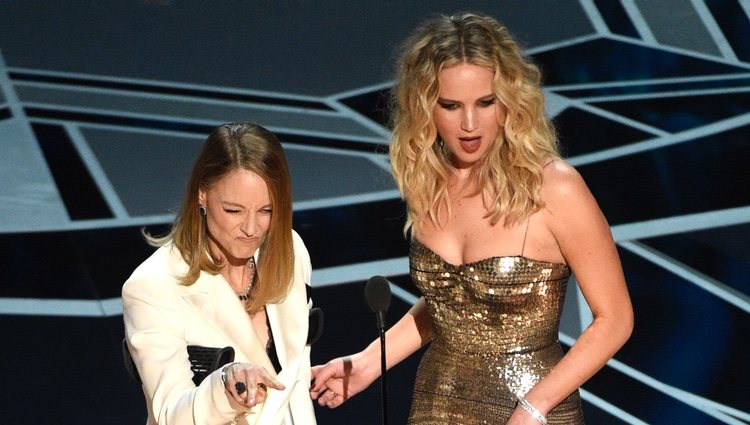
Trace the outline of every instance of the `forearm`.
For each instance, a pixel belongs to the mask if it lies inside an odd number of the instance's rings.
[[[576,342],[554,368],[526,394],[525,398],[534,406],[545,414],[551,410],[589,379],[606,364],[628,339],[632,331],[632,315],[625,315],[618,318],[612,317],[605,317],[596,318],[579,337]]]

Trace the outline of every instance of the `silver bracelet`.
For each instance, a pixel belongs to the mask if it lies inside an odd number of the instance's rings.
[[[226,375],[226,369],[231,366],[239,362],[232,362],[226,364],[221,368],[220,375],[221,380],[226,390],[227,389],[228,390],[227,386]]]
[[[527,400],[521,395],[517,395],[517,400],[519,405],[535,419],[543,425],[547,425],[547,421],[546,417]]]

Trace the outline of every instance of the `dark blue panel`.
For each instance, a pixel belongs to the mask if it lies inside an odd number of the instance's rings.
[[[606,39],[598,39],[535,54],[534,58],[541,67],[545,76],[544,83],[548,86],[600,82],[707,75],[718,74],[746,73],[746,69],[732,66],[644,46]]]
[[[14,259],[5,265],[0,282],[0,297],[78,299],[103,299],[120,297],[121,286],[136,266],[155,250],[146,244],[138,227],[103,229],[63,232],[0,234],[0,257]],[[165,230],[167,226],[151,226],[149,230],[157,234]]]
[[[711,0],[705,2],[715,19],[738,59],[745,62],[750,62],[750,21],[744,9],[740,6],[740,2],[745,0]]]
[[[341,102],[361,114],[380,124],[388,129],[390,121],[389,104],[390,88],[365,93],[352,97],[341,99]]]
[[[642,243],[664,253],[670,257],[708,276],[745,294],[750,297],[750,250],[750,225],[746,224],[694,232],[671,235],[643,240]]]
[[[6,107],[2,107],[1,109],[0,107],[0,120],[2,120],[10,118],[13,116],[11,111],[10,109]]]
[[[3,342],[3,382],[13,382],[17,385],[0,385],[0,397],[4,400],[1,420],[3,424],[76,423],[123,425],[144,424],[147,418],[144,399],[139,387],[126,374],[120,348],[120,342],[123,336],[122,317],[91,319],[62,317],[3,316],[0,337]],[[64,389],[48,396],[41,394],[51,386],[59,386]],[[32,398],[44,398],[44,402],[30,404]],[[34,377],[28,375],[31,366]]]
[[[593,105],[640,122],[671,132],[680,132],[721,120],[730,118],[748,113],[750,102],[750,92],[739,92],[708,95],[690,95],[663,97],[657,97],[646,99],[600,102],[594,102]]]
[[[641,258],[627,252],[620,252],[634,307],[636,323],[633,335],[617,356],[620,361],[662,382],[739,409],[747,409],[747,396],[750,392],[750,370],[747,366],[747,355],[750,345],[747,337],[750,333],[750,316],[744,311],[714,296],[693,284]],[[675,421],[674,423],[696,423],[691,421]]]
[[[3,272],[0,276],[0,296],[5,297],[38,298],[86,299],[95,299],[95,290],[86,272],[86,265],[82,262],[75,248],[75,244],[69,233],[65,232],[50,233],[4,234],[0,236],[0,257],[10,260],[4,262]]]
[[[631,143],[653,138],[653,135],[623,124],[577,108],[573,107],[565,110],[554,118],[555,126],[559,137],[561,150],[564,156],[569,157],[624,145]]]
[[[315,305],[323,309],[325,317],[324,331],[320,339],[313,345],[311,359],[313,365],[321,364],[339,356],[351,354],[361,350],[378,337],[375,317],[364,301],[364,281],[360,284],[352,284],[315,288],[313,283],[312,299]],[[377,379],[364,391],[334,410],[319,407],[315,402],[316,417],[319,424],[381,424],[380,405],[380,383]],[[388,398],[389,424],[405,424],[407,421],[416,369],[424,351],[420,350],[388,371]],[[389,327],[408,311],[411,306],[394,297],[386,316],[386,323]]]
[[[602,17],[612,33],[630,37],[639,38],[639,35],[624,8],[619,0],[595,0],[594,3]]]
[[[750,191],[737,189],[750,187],[750,169],[747,165],[747,159],[750,152],[750,125],[733,130],[654,150],[578,167],[611,224],[618,224],[742,206],[750,204]]]
[[[122,285],[136,267],[156,249],[147,244],[139,227],[122,227],[124,228],[99,229],[69,232],[76,251],[86,270],[87,275],[94,285],[96,294],[99,299],[115,298],[120,297]],[[158,235],[165,233],[169,229],[167,225],[158,226],[154,225],[147,228],[151,234]]]
[[[408,244],[402,230],[405,220],[404,204],[399,200],[384,201],[312,210],[298,211],[294,213],[294,228],[302,237],[311,255],[314,268],[321,268],[354,263],[400,257],[408,255]]]
[[[588,383],[584,384],[584,388],[589,391],[648,424],[669,424],[712,425],[720,423],[716,419],[697,409],[680,398],[657,390],[612,368],[605,367],[601,370]],[[587,416],[587,423],[608,425],[614,422],[607,420],[594,420]],[[648,352],[648,346],[641,349]],[[643,371],[636,367],[639,372]]]
[[[650,94],[664,92],[713,89],[718,88],[732,88],[747,89],[750,85],[750,78],[733,78],[729,79],[717,79],[687,82],[677,82],[645,84],[632,84],[585,89],[568,89],[564,88],[552,90],[557,94],[572,98],[606,96],[629,95]]]
[[[616,417],[601,409],[597,406],[585,400],[583,400],[582,406],[586,423],[591,424],[623,425],[629,424],[623,420]]]
[[[72,220],[111,218],[113,215],[93,179],[63,127],[55,125],[39,124],[33,124],[33,129],[44,156],[69,215]]]

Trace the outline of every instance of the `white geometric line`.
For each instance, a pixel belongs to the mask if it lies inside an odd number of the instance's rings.
[[[641,420],[636,417],[588,391],[583,388],[578,388],[582,398],[592,404],[609,413],[613,416],[629,424],[636,425],[648,425],[648,423]]]
[[[143,216],[122,218],[83,220],[78,220],[69,222],[64,225],[57,224],[53,226],[49,226],[44,223],[36,223],[32,225],[24,226],[17,226],[13,228],[3,229],[1,233],[8,234],[34,232],[47,232],[70,231],[100,229],[106,229],[126,227],[140,227],[152,225],[157,225],[170,224],[174,218],[173,214]]]
[[[107,316],[107,312],[112,310],[109,306],[105,309],[100,301],[96,300],[42,299],[28,298],[0,298],[0,314],[11,315],[40,316],[92,317],[98,317]]]
[[[320,287],[343,284],[356,281],[366,280],[374,275],[391,276],[405,275],[409,270],[409,262],[408,257],[401,257],[384,260],[381,260],[323,268],[317,268],[313,270],[312,287]]]
[[[4,58],[0,50],[0,90],[3,94],[10,110],[14,118],[18,119],[22,119],[27,122],[25,119],[26,117],[23,107],[14,89],[13,85],[8,76],[10,68],[6,68]]]
[[[618,244],[625,249],[655,264],[692,283],[700,288],[750,314],[750,295],[743,293],[684,264],[658,251],[640,243],[634,242],[622,242]]]
[[[621,0],[622,5],[638,33],[643,41],[651,45],[658,45],[658,43],[648,24],[641,13],[634,0]]]
[[[99,108],[75,107],[70,107],[66,105],[44,104],[40,104],[32,102],[28,102],[25,106],[32,107],[40,107],[47,108],[52,107],[58,111],[64,111],[76,113],[89,113],[99,115],[115,115],[115,116],[153,121],[158,118],[160,120],[167,120],[174,123],[181,123],[197,125],[203,125],[211,127],[218,125],[222,122],[211,119],[193,118],[187,119],[183,116],[161,115],[148,114]],[[285,132],[291,134],[339,140],[376,144],[383,144],[388,142],[379,137],[309,130],[279,126],[274,126],[266,125],[265,127],[273,132]],[[66,123],[71,121],[67,120],[53,119],[36,119],[35,117],[34,122]],[[134,128],[136,127],[122,126],[125,128]]]
[[[726,38],[717,22],[703,0],[691,0],[692,5],[695,9],[702,21],[709,34],[718,48],[720,52],[727,61],[738,62],[738,59],[730,44]]]
[[[356,282],[362,282],[367,280],[371,277],[377,275],[386,276],[397,276],[406,274],[409,270],[409,262],[408,257],[401,257],[385,260],[381,260],[313,270],[312,283],[313,288],[345,284]],[[390,286],[392,294],[410,306],[415,303],[418,297],[393,283]]]
[[[607,363],[608,366],[660,392],[724,422],[733,425],[747,425],[747,424],[727,415],[731,415],[746,420],[750,420],[750,413],[744,412],[734,408],[724,405],[672,386],[659,381],[615,359],[610,359]],[[567,345],[571,345],[575,343],[575,339],[561,332],[559,332],[559,340]]]
[[[369,159],[376,164],[379,167],[388,173],[392,173],[392,169],[390,161],[388,155],[380,155],[372,157]]]
[[[118,228],[125,227],[138,227],[169,224],[174,220],[174,214],[156,214],[156,215],[125,217],[120,217],[108,219],[78,220],[69,222],[64,225],[47,226],[43,223],[37,223],[25,227],[21,226],[7,229],[3,229],[3,233],[9,234],[31,232],[47,232]],[[293,202],[293,209],[296,211],[343,206],[357,204],[365,202],[374,202],[392,199],[397,200],[401,199],[400,192],[396,189],[377,191],[346,196],[326,198],[304,201]]]
[[[93,179],[116,218],[126,218],[129,216],[125,207],[97,158],[91,149],[77,126],[70,124],[65,124],[64,126],[71,139],[73,144]]]
[[[199,84],[181,83],[165,80],[157,80],[143,79],[109,76],[99,76],[92,74],[35,69],[16,67],[11,67],[7,69],[12,72],[43,76],[48,76],[64,78],[75,78],[84,80],[123,83],[129,83],[150,86],[174,88],[198,90],[220,93],[262,96],[288,100],[297,100],[323,103],[321,98],[316,96],[311,96],[285,92],[267,91],[261,90]]]
[[[750,69],[750,64],[746,64],[741,62],[732,62],[727,60],[721,56],[712,55],[696,51],[678,47],[666,45],[655,45],[649,44],[638,39],[628,38],[617,34],[613,34],[606,37],[612,40],[623,42],[623,43],[646,47],[648,48],[665,52],[674,53],[683,56],[695,58],[739,68]]]
[[[743,9],[746,16],[749,21],[750,19],[750,0],[739,0],[738,2],[741,8]]]
[[[748,113],[726,119],[717,121],[707,125],[691,129],[663,137],[643,141],[627,145],[603,150],[587,154],[580,155],[568,158],[567,161],[572,165],[577,166],[595,162],[605,161],[611,159],[639,153],[689,141],[741,127],[750,124],[750,113]]]
[[[400,192],[395,189],[390,190],[376,191],[336,197],[325,198],[303,201],[295,201],[292,208],[296,211],[342,206],[369,202],[373,202],[391,199],[400,199]]]
[[[23,315],[81,317],[110,317],[122,315],[122,302],[120,297],[101,300],[38,299],[34,298],[0,298],[0,315]],[[313,269],[312,284],[313,288],[323,287],[358,282],[363,282],[376,275],[389,276],[396,276],[408,273],[409,264],[407,257],[374,261],[335,267]],[[409,304],[413,304],[418,297],[392,283],[391,289],[394,296]]]
[[[610,227],[615,241],[620,242],[632,241],[641,239],[722,227],[741,224],[750,223],[750,206],[749,206],[689,214],[616,225]]]
[[[330,100],[337,101],[344,98],[354,97],[363,94],[381,90],[392,87],[395,84],[394,81],[385,81],[380,83],[369,85],[364,86],[354,89],[333,94],[326,97]]]
[[[581,102],[592,102],[625,101],[649,99],[659,99],[673,97],[696,96],[743,93],[750,92],[750,86],[748,87],[730,87],[722,88],[696,89],[673,91],[662,91],[649,93],[627,94],[610,95],[579,97],[574,99]]]
[[[585,298],[582,293],[575,277],[576,276],[571,276],[568,285],[575,285],[576,289],[576,293],[578,312],[578,316],[580,324],[580,328],[579,331],[582,332],[592,323],[594,319],[593,314]]]
[[[21,87],[29,87],[37,89],[47,89],[71,93],[79,93],[99,95],[106,95],[121,98],[135,98],[159,101],[169,101],[179,103],[216,106],[243,107],[250,110],[258,110],[320,116],[340,116],[336,110],[325,110],[302,106],[277,105],[258,101],[217,99],[195,95],[186,95],[132,91],[128,89],[121,89],[66,85],[58,83],[26,81],[17,81],[14,86]],[[323,105],[326,102],[320,101]]]
[[[598,34],[607,35],[611,33],[611,32],[606,23],[595,4],[594,4],[593,0],[578,0],[585,13],[588,19],[591,23],[595,30]]]
[[[184,131],[144,128],[133,126],[122,125],[72,121],[63,119],[47,118],[34,118],[33,121],[39,123],[58,124],[63,125],[72,122],[82,128],[88,128],[112,130],[144,134],[150,134],[168,136],[175,136],[189,138],[195,140],[202,140],[206,136]],[[378,137],[373,137],[358,135],[344,135],[340,133],[332,133],[311,131],[285,127],[266,126],[266,128],[274,132],[285,132],[289,134],[359,142],[375,144],[389,143]],[[189,123],[210,126],[218,125],[220,121],[207,121],[198,119],[187,121],[183,118],[175,119],[167,116],[170,121],[181,123]],[[155,115],[140,116],[153,121]],[[294,147],[308,146],[295,143]],[[340,149],[341,152],[351,153],[351,151]],[[118,112],[117,113],[123,116],[132,115]],[[64,107],[57,107],[58,110],[65,109]],[[279,137],[283,140],[283,133]]]
[[[656,127],[651,126],[621,115],[614,113],[602,108],[582,102],[578,99],[570,99],[570,103],[580,109],[622,124],[626,126],[632,127],[651,134],[659,136],[669,136],[671,134]]]
[[[334,100],[326,100],[326,104],[338,112],[342,115],[382,136],[387,139],[390,135],[390,131],[386,128],[357,112],[341,102]]]
[[[592,32],[592,34],[574,37],[569,39],[559,41],[526,49],[524,52],[528,55],[533,55],[570,46],[581,44],[589,41],[596,40],[601,38],[603,36]]]
[[[708,75],[681,77],[643,79],[632,81],[613,81],[597,82],[562,85],[548,85],[544,87],[551,91],[582,90],[591,89],[612,88],[653,85],[662,85],[686,83],[693,83],[711,81],[723,81],[750,78],[750,73],[736,73],[738,74],[720,75]],[[565,95],[565,93],[557,93],[561,95]]]

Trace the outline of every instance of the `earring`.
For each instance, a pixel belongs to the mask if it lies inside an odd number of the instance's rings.
[[[205,216],[207,215],[207,210],[205,206],[203,205],[199,205],[199,209],[200,215]]]
[[[445,148],[444,141],[443,142],[442,138],[438,138],[437,143],[440,150],[443,150]]]

